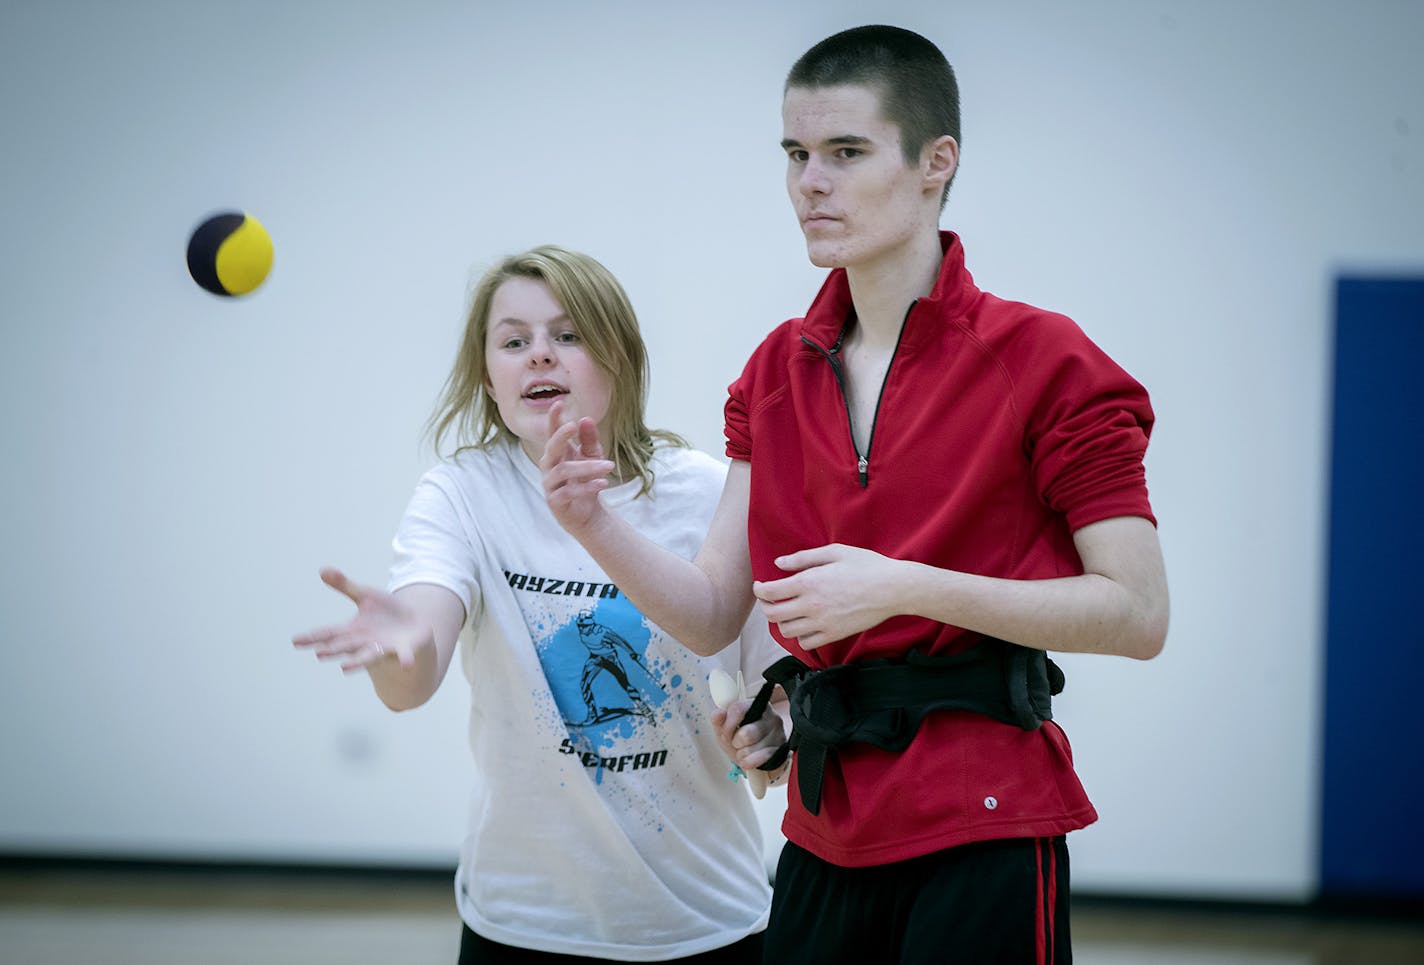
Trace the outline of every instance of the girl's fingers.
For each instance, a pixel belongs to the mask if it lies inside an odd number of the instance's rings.
[[[607,461],[590,460],[567,464],[563,476],[565,483],[588,483],[598,481],[606,482],[608,476],[612,471],[612,463]]]
[[[601,459],[603,455],[598,438],[596,425],[591,418],[583,418],[578,425],[578,435],[577,446],[580,456],[587,459]]]
[[[347,656],[375,646],[369,631],[362,631],[348,627],[322,642],[314,652],[318,658],[323,660]]]
[[[379,642],[369,641],[358,648],[355,652],[359,655],[342,664],[341,669],[348,674],[366,668],[390,655]]]
[[[551,438],[565,425],[563,417],[563,404],[561,400],[554,402],[549,411],[548,416],[548,431]]]
[[[292,637],[293,646],[304,647],[325,643],[334,637],[338,631],[338,627],[325,627]]]
[[[365,588],[353,582],[341,571],[332,567],[325,567],[320,572],[320,577],[324,583],[346,596],[359,605]]]
[[[566,465],[570,457],[570,441],[576,428],[574,424],[565,424],[556,429],[552,429],[546,444],[543,456],[540,462],[540,468],[546,476]]]
[[[370,631],[363,629],[362,623],[359,619],[342,624],[323,627],[294,637],[292,641],[294,645],[299,647],[320,646],[327,650],[350,649],[353,641],[370,639],[365,634]]]
[[[769,748],[762,748],[764,749],[749,752],[743,751],[738,757],[737,763],[749,770],[755,768],[769,760],[775,749]]]

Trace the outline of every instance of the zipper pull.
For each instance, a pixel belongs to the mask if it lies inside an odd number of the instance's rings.
[[[862,455],[858,457],[858,468],[861,488],[866,488],[868,485],[868,461],[866,457]]]

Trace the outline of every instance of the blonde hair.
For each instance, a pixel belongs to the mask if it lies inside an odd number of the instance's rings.
[[[687,447],[685,439],[665,430],[649,430],[644,421],[649,363],[635,314],[625,291],[609,270],[588,255],[547,244],[507,258],[484,273],[475,286],[460,348],[426,429],[438,455],[444,438],[452,434],[457,448],[487,448],[501,438],[516,438],[501,418],[496,403],[487,390],[485,344],[492,301],[499,286],[513,278],[528,278],[544,283],[567,314],[588,353],[609,378],[611,387],[605,450],[620,477],[641,479],[640,495],[649,492],[653,479],[651,464],[655,444]]]

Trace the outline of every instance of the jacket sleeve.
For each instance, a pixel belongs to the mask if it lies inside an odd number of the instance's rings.
[[[752,354],[738,379],[728,387],[728,397],[724,405],[724,434],[726,441],[725,454],[730,458],[751,462],[752,455],[752,411],[763,390],[760,386],[780,384],[784,379],[786,346],[797,342],[800,319],[792,319],[774,329]],[[781,379],[775,378],[778,373],[782,375]]]
[[[1155,417],[1146,390],[1064,316],[1050,315],[1043,320],[1033,351],[1021,369],[1025,376],[1016,390],[1025,419],[1025,444],[1035,485],[1046,505],[1065,516],[1070,529],[1074,531],[1098,521],[1119,516],[1141,516],[1156,524],[1148,497],[1143,460]]]

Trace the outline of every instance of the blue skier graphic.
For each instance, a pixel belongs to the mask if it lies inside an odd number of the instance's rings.
[[[617,632],[596,620],[592,611],[586,610],[578,614],[576,621],[578,638],[588,652],[580,677],[579,692],[588,714],[582,721],[566,721],[569,726],[591,726],[621,717],[636,715],[656,726],[654,710],[637,687],[631,684],[623,661],[625,657],[639,667],[658,690],[663,692],[639,653]],[[594,690],[595,679],[605,673],[614,680],[629,700],[629,705],[613,706],[601,704]]]

